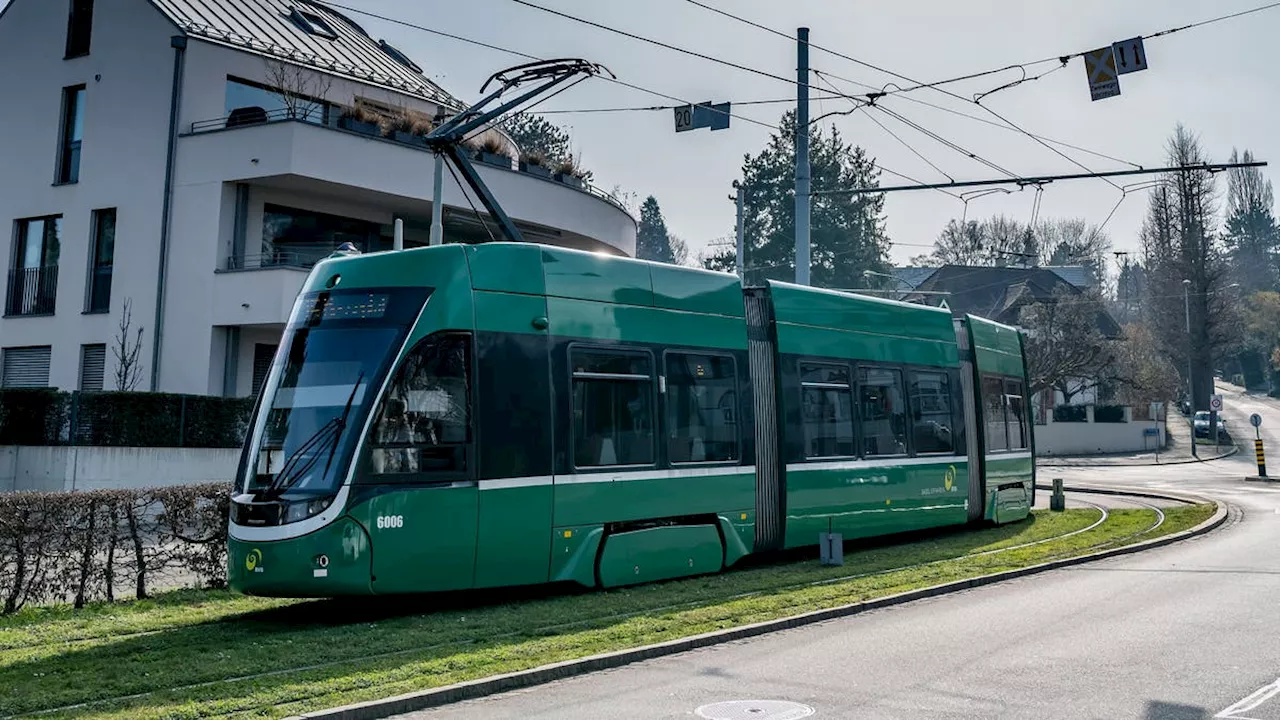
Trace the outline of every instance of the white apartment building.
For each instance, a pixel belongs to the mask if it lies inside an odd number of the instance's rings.
[[[308,268],[342,242],[351,241],[366,252],[391,249],[394,220],[402,219],[406,247],[428,243],[434,156],[411,138],[383,138],[343,113],[349,106],[429,118],[450,114],[466,105],[437,86],[401,51],[370,36],[353,20],[310,0],[13,0],[0,15],[0,229],[0,259],[5,260],[3,317],[0,321],[0,387],[114,388],[114,343],[127,301],[140,339],[141,390],[233,396],[255,394]],[[633,256],[637,222],[616,200],[590,187],[477,161],[478,172],[529,240]],[[482,242],[499,232],[478,220],[464,191],[446,171],[442,200],[444,242]]]

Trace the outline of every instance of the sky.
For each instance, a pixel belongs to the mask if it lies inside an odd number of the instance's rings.
[[[1150,168],[1164,164],[1166,140],[1180,122],[1199,137],[1211,161],[1226,161],[1233,148],[1250,149],[1259,159],[1280,161],[1280,42],[1280,8],[1146,40],[1149,69],[1120,77],[1121,96],[1091,102],[1082,58],[1042,78],[991,94],[982,103],[1028,131]],[[798,26],[811,28],[810,42],[924,83],[1069,54],[1266,4],[1263,0],[965,0],[845,0],[699,0],[792,36]],[[506,0],[335,0],[342,4],[541,57],[579,57],[603,64],[621,80],[687,101],[740,102],[794,98],[796,43],[679,0],[615,1],[535,0],[538,4],[775,75],[778,80],[631,40]],[[570,129],[574,147],[600,187],[656,196],[670,230],[684,239],[695,253],[710,243],[733,237],[732,182],[740,177],[744,154],[760,152],[788,104],[738,106],[728,130],[675,133],[671,110],[547,116]],[[999,123],[995,117],[972,102],[923,89],[879,101],[884,107],[1018,175],[1071,174],[1080,168],[1026,136],[913,102],[923,101]],[[874,109],[825,119],[884,167],[928,183],[947,180],[915,152],[958,180],[997,178],[999,173]],[[1035,189],[962,201],[935,191],[887,194],[885,211],[894,264],[926,252],[949,219],[1003,214],[1028,222],[1035,208]],[[349,12],[375,38],[385,38],[414,58],[429,76],[459,98],[474,99],[487,76],[524,59]],[[1101,179],[1048,184],[1040,198],[1038,218],[1081,217],[1096,225],[1106,219],[1123,194]],[[540,105],[539,111],[670,105],[673,101],[592,78]],[[1135,252],[1147,196],[1136,191],[1126,196],[1105,227],[1116,250]],[[810,65],[819,72],[879,88],[895,78],[814,47]],[[1021,69],[945,86],[964,99],[1023,77]],[[1090,170],[1131,169],[1131,165],[1063,148]],[[847,98],[812,101],[811,116],[852,108]],[[832,82],[842,94],[863,94],[868,89],[840,80],[814,78],[810,83]],[[1053,68],[1057,62],[1028,67],[1028,76]],[[882,185],[908,182],[885,172]],[[1123,177],[1119,185],[1143,180]]]

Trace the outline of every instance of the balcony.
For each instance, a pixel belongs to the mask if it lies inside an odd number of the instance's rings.
[[[16,269],[9,273],[8,291],[6,296],[5,313],[6,317],[23,316],[51,315],[55,313],[58,265]]]
[[[181,142],[177,163],[178,183],[184,185],[249,181],[290,191],[322,193],[406,209],[409,213],[430,216],[433,154],[418,137],[406,135],[383,137],[369,126],[328,124],[320,118],[302,120],[265,113],[253,118],[224,119],[193,123]],[[588,250],[634,255],[637,222],[616,198],[580,180],[516,169],[510,160],[499,164],[475,159],[475,167],[513,221],[539,229],[529,240]],[[471,213],[471,205],[479,203],[446,172],[442,196],[446,214]]]

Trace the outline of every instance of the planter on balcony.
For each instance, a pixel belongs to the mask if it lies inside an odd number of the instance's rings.
[[[478,151],[475,155],[475,159],[482,163],[510,170],[512,165],[510,156],[482,151]]]
[[[424,137],[415,133],[396,130],[392,131],[392,138],[397,142],[414,145],[421,147],[425,147],[426,143]]]
[[[583,179],[575,175],[562,173],[557,173],[553,176],[556,181],[582,190],[585,186],[585,183]]]
[[[519,164],[519,171],[547,179],[552,178],[552,173],[550,169],[542,166],[529,164],[528,162],[522,161]]]
[[[353,117],[344,117],[339,118],[338,125],[340,128],[359,133],[374,136],[379,135],[379,126],[375,123],[361,121]]]

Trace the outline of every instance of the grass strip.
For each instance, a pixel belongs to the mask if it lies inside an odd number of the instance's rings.
[[[82,703],[90,704],[53,713],[53,717],[195,718],[234,716],[274,717],[377,698],[849,603],[1081,553],[1128,537],[1131,543],[1147,539],[1156,514],[1149,510],[1117,510],[1098,528],[1057,541],[986,555],[977,554],[1065,534],[1096,522],[1098,511],[1081,509],[1060,513],[1036,512],[1029,523],[939,535],[891,545],[849,544],[843,568],[819,567],[811,552],[784,554],[723,574],[604,592],[557,594],[547,589],[510,593],[504,591],[394,600],[330,601],[262,600],[220,592],[181,592],[146,601],[96,606],[76,613],[62,608],[37,608],[0,620],[0,715],[31,713]],[[1160,535],[1193,526],[1212,514],[1214,505],[1167,509]],[[496,605],[497,594],[511,601]]]

